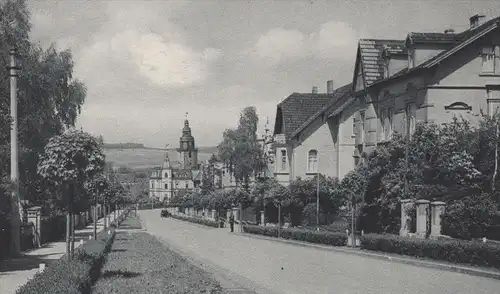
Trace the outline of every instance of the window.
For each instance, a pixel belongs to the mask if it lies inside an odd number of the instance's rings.
[[[154,183],[151,183],[151,188],[154,189]]]
[[[168,184],[166,184],[164,185],[165,189],[168,189]]]
[[[287,159],[286,150],[281,150],[281,170],[284,171],[286,170],[286,165]]]
[[[308,172],[311,173],[317,173],[318,171],[318,154],[317,150],[310,150],[308,153]]]
[[[192,152],[190,150],[189,152],[189,158],[193,157],[192,156]]]
[[[416,111],[415,104],[413,103],[408,103],[406,107],[406,132],[410,137],[411,139],[411,135],[414,133],[415,129],[415,121]]]
[[[393,120],[394,114],[394,110],[393,108],[389,108],[387,111],[387,115],[385,127],[385,136],[386,140],[388,140],[392,138],[393,128],[394,130]]]
[[[188,189],[189,188],[189,184],[187,183],[185,183],[185,188]]]
[[[380,129],[379,127],[380,133],[380,141],[382,141],[386,140],[385,135],[385,125],[386,111],[387,110],[384,109],[380,110]]]
[[[356,134],[356,120],[357,119],[353,118],[352,133],[354,137]]]
[[[495,72],[495,65],[496,59],[495,52],[495,48],[491,46],[492,47],[484,47],[482,51],[482,68],[481,72],[485,74],[494,74]]]
[[[361,142],[364,142],[365,128],[365,112],[363,111],[361,112],[360,113],[360,134]]]
[[[168,178],[168,173],[165,173],[164,177],[167,178]]]

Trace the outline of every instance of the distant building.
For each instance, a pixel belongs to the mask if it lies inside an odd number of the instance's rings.
[[[173,197],[182,192],[190,193],[199,190],[201,182],[201,171],[198,162],[198,151],[195,145],[195,140],[191,133],[191,129],[189,126],[189,121],[185,120],[179,147],[177,148],[179,161],[171,161],[168,155],[168,151],[166,151],[163,166],[153,168],[149,182],[149,198],[158,197],[160,201],[169,200]]]

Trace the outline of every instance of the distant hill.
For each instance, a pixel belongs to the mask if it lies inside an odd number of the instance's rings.
[[[104,152],[106,157],[106,161],[111,162],[117,167],[125,167],[133,169],[136,171],[148,172],[153,166],[162,166],[165,155],[165,149],[155,148],[146,148],[104,148]],[[212,154],[217,152],[217,147],[198,147],[198,162],[203,162],[209,160]],[[170,160],[178,160],[178,155],[176,149],[168,149],[169,156]]]
[[[175,151],[178,149],[176,148],[170,148],[166,149],[162,148],[147,147],[143,144],[137,143],[104,143],[103,145],[103,149],[143,149],[156,150],[160,150],[165,151],[163,150]],[[215,146],[210,146],[208,147],[197,147],[200,154],[201,153],[217,153],[217,147]]]
[[[146,147],[142,144],[138,143],[104,143],[103,146],[104,149],[133,149],[144,148]]]

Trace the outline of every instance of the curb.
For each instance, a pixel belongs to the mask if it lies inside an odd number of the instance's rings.
[[[287,243],[291,245],[320,249],[326,251],[333,251],[382,260],[417,266],[454,272],[500,280],[500,271],[490,270],[485,270],[478,268],[473,268],[465,266],[446,264],[432,261],[422,260],[406,257],[392,256],[374,253],[371,253],[361,249],[348,249],[341,247],[330,246],[285,239],[281,239],[253,234],[245,233],[235,233],[233,234],[251,238],[261,239],[279,243]]]

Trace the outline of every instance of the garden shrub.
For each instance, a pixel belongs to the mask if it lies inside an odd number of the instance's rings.
[[[115,234],[114,229],[110,236],[105,230],[99,234],[96,240],[89,240],[80,247],[75,250],[73,258],[69,261],[66,255],[45,269],[42,273],[38,273],[15,293],[19,294],[36,294],[41,293],[62,294],[85,293],[90,292],[90,287],[99,277],[101,268],[105,261],[105,259],[110,250],[114,240]]]
[[[317,231],[301,229],[291,228],[281,228],[281,238],[307,242],[314,243],[329,245],[334,246],[345,246],[347,242],[347,234],[340,232],[335,232]],[[255,234],[273,237],[278,237],[278,227],[265,227],[249,225],[243,225],[243,232],[253,234]]]
[[[500,245],[493,243],[484,243],[480,241],[471,241],[451,239],[440,239],[436,240],[430,239],[418,239],[385,234],[367,234],[361,237],[361,248],[364,249],[411,256],[418,257],[423,257],[456,263],[461,263],[500,268]]]
[[[468,196],[447,205],[442,218],[442,234],[456,238],[468,240],[475,238],[481,238],[486,237],[490,239],[500,240],[500,233],[497,226],[500,225],[500,215],[498,211],[498,204],[488,195],[484,194],[479,196]]]
[[[175,215],[171,215],[171,217],[177,219],[190,222],[199,224],[211,227],[218,228],[219,226],[219,222],[212,220],[199,218],[183,216]]]

